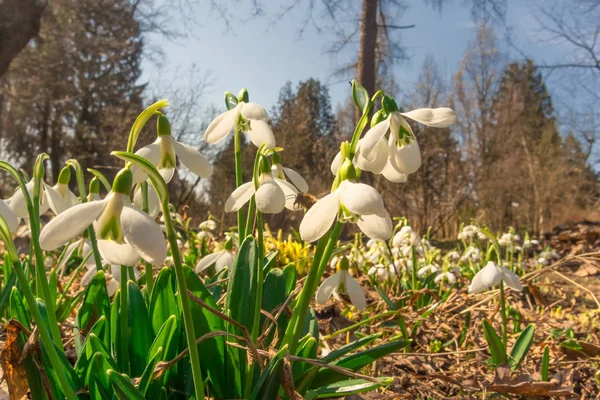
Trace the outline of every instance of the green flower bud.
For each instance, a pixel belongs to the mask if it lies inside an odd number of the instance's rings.
[[[234,95],[230,92],[225,92],[225,103],[228,110],[230,110],[236,107],[238,103],[238,100],[235,95]]]
[[[261,174],[262,173],[271,173],[271,166],[267,157],[262,156],[261,158],[260,156],[260,165],[259,165]]]
[[[233,248],[233,242],[232,238],[229,238],[226,242],[224,247],[225,249],[226,250],[231,251]]]
[[[273,164],[281,164],[281,162],[279,154],[277,152],[273,152],[272,156],[272,160]]]
[[[100,180],[99,182],[98,178],[95,177],[90,181],[89,186],[89,193],[92,194],[96,194],[100,193]]]
[[[352,87],[352,93],[354,102],[357,107],[363,112],[369,104],[370,98],[369,100],[369,95],[366,89],[359,83],[355,80],[351,81]]]
[[[349,142],[345,141],[346,142],[342,142],[340,146],[340,150],[342,155],[342,160],[349,159],[350,157],[350,149],[351,147]]]
[[[383,110],[378,110],[373,116],[371,120],[370,127],[372,128],[379,123],[385,120],[387,115],[385,111]]]
[[[383,97],[382,104],[384,110],[388,113],[398,111],[398,106],[394,99],[386,95],[386,96]]]
[[[340,260],[338,265],[340,270],[349,270],[350,264],[350,263],[347,257],[345,256],[343,256]]]
[[[59,174],[57,182],[60,184],[68,185],[70,181],[71,177],[71,173],[70,168],[71,167],[67,166],[63,168]]]
[[[171,128],[168,119],[162,114],[158,116],[157,123],[157,132],[158,136],[170,136],[171,134]]]
[[[341,167],[339,172],[341,181],[348,180],[350,180],[355,181],[357,177],[356,170],[354,166],[349,158],[346,158]]]
[[[242,88],[244,89],[241,89],[237,97],[238,99],[238,101],[240,101],[248,103],[249,101],[249,96],[248,92],[246,88]]]
[[[116,193],[127,194],[131,192],[133,181],[133,176],[130,170],[129,165],[119,171],[115,177],[112,187],[112,191]]]

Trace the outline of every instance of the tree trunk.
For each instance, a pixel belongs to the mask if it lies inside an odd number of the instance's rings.
[[[8,69],[12,60],[15,58],[31,39],[38,35],[39,31],[42,14],[47,4],[47,0],[0,0],[0,77],[4,75]]]
[[[360,24],[360,44],[357,65],[357,80],[367,91],[371,96],[375,93],[376,75],[376,56],[377,34],[377,14],[378,0],[363,0]],[[360,118],[360,112],[358,111]]]

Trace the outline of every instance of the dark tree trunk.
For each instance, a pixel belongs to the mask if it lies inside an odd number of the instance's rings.
[[[47,0],[0,0],[0,77],[4,75],[8,69],[11,62],[27,44],[31,39],[38,35],[39,31],[42,14],[47,4]]]
[[[377,16],[378,0],[363,0],[362,7],[362,11],[360,25],[360,44],[357,65],[357,80],[367,91],[371,95],[375,94],[376,74],[376,56],[377,34]]]

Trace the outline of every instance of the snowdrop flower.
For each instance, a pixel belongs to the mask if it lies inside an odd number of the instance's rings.
[[[438,284],[445,281],[452,285],[456,283],[456,278],[454,274],[450,272],[444,272],[439,274],[438,274],[434,280],[435,283]]]
[[[161,175],[168,184],[174,174],[176,163],[176,157],[178,157],[182,164],[186,167],[193,173],[202,178],[207,178],[212,174],[213,168],[209,162],[202,154],[192,147],[177,141],[171,135],[171,128],[168,120],[164,115],[160,114],[157,120],[157,131],[158,137],[155,142],[140,149],[134,153],[146,159],[151,163],[156,166]],[[138,183],[142,182],[146,179],[146,175],[141,168],[135,167],[131,167],[134,174],[134,183]]]
[[[419,237],[413,230],[411,226],[406,225],[401,228],[394,236],[392,240],[392,245],[395,247],[400,248],[404,246],[412,246],[417,240],[418,242]]]
[[[507,247],[511,247],[515,244],[517,244],[520,240],[520,236],[511,232],[509,232],[504,234],[498,239],[498,243],[500,246]]]
[[[198,274],[202,272],[214,264],[215,266],[215,273],[219,274],[218,273],[225,268],[231,268],[234,261],[234,257],[229,249],[228,251],[227,247],[221,251],[216,252],[208,255],[203,258],[196,264],[195,271]]]
[[[292,169],[288,168],[282,166],[280,162],[280,157],[278,153],[274,152],[272,156],[272,171],[274,178],[279,180],[288,181],[299,191],[303,193],[307,193],[309,191],[309,187],[305,179],[297,172]]]
[[[318,289],[316,296],[317,303],[322,305],[326,303],[329,298],[335,292],[337,293],[344,292],[348,295],[353,305],[360,311],[364,310],[366,306],[366,298],[362,289],[356,280],[348,273],[349,263],[346,257],[343,257],[340,263],[338,272],[325,280]]]
[[[538,240],[534,239],[525,239],[523,243],[523,248],[528,248],[536,246],[537,246],[541,243]]]
[[[275,139],[272,131],[267,122],[268,118],[268,114],[264,108],[256,103],[249,102],[245,99],[238,102],[236,106],[229,110],[219,115],[210,123],[205,132],[204,136],[207,143],[212,144],[216,144],[220,142],[234,129],[248,133],[250,139],[255,146],[260,148],[266,142],[266,148],[270,149],[275,147]]]
[[[208,220],[201,222],[199,225],[199,229],[202,230],[208,230],[213,231],[217,229],[217,223],[213,220]]]
[[[48,197],[49,205],[53,212],[57,215],[69,208],[80,202],[78,198],[70,189],[68,185],[70,181],[71,175],[70,166],[65,166],[60,173],[56,185],[51,188],[55,191],[47,191]],[[58,193],[60,200],[54,194]]]
[[[452,125],[456,118],[455,112],[449,108],[438,108],[434,109],[428,108],[419,109],[404,113],[399,112],[396,104],[391,98],[385,97],[385,101],[389,110],[389,114],[387,118],[373,126],[364,136],[360,148],[360,155],[377,166],[381,164],[372,162],[380,157],[385,157],[387,161],[383,171],[387,170],[384,176],[394,182],[399,182],[407,180],[405,176],[416,172],[421,164],[421,155],[419,145],[411,128],[404,118],[405,117],[431,127],[443,128]],[[389,136],[386,141],[385,136],[389,131]]]
[[[227,199],[224,207],[226,212],[230,212],[237,211],[247,203],[254,194],[257,209],[263,213],[275,214],[281,212],[285,208],[294,210],[295,195],[298,193],[295,187],[288,182],[283,180],[274,178],[267,160],[263,157],[261,161],[261,170],[258,177],[258,185],[255,184],[254,180],[243,184],[236,189]]]
[[[12,233],[16,232],[18,227],[19,221],[15,213],[9,205],[4,200],[0,199],[0,214],[5,221],[9,229]]]
[[[393,229],[392,221],[384,206],[383,200],[378,192],[372,187],[365,184],[355,182],[356,172],[351,162],[347,158],[340,173],[341,182],[335,190],[316,202],[305,215],[300,225],[299,230],[302,239],[309,242],[317,240],[323,236],[337,219],[343,222],[355,222],[362,231],[369,237],[384,240],[390,239]]]
[[[373,276],[377,275],[381,281],[386,281],[392,279],[396,276],[396,265],[392,264],[385,266],[382,264],[377,264],[369,269],[367,273],[369,276]]]
[[[477,226],[473,225],[468,225],[464,227],[463,227],[462,231],[458,234],[457,238],[460,240],[472,240],[476,237],[477,237],[479,233],[479,229]]]
[[[503,266],[499,266],[490,260],[487,265],[476,274],[468,288],[468,293],[479,293],[494,286],[498,285],[501,281],[505,281],[506,285],[515,290],[522,291],[523,289],[518,276],[507,268]]]
[[[457,251],[452,251],[447,254],[447,258],[452,261],[458,261],[461,257],[460,253]]]
[[[439,272],[440,271],[440,267],[438,265],[434,264],[430,264],[420,268],[417,272],[417,276],[421,278],[422,277]]]
[[[471,261],[476,262],[481,260],[481,253],[479,249],[479,248],[472,246],[468,248],[460,259],[461,262],[466,262]]]
[[[129,196],[132,185],[132,172],[126,167],[120,171],[114,179],[112,190],[105,199],[76,205],[62,213],[48,223],[41,232],[40,239],[41,247],[45,250],[54,250],[81,233],[93,223],[98,239],[98,244],[100,252],[104,260],[111,264],[128,265],[133,265],[141,258],[155,265],[160,265],[166,257],[166,243],[158,225],[153,219],[131,203]]]
[[[61,195],[52,187],[42,181],[40,189],[40,198],[39,215],[42,215],[52,207],[52,211],[57,215],[62,211],[67,208]],[[17,217],[23,219],[28,219],[29,217],[25,198],[19,186],[11,198],[6,201],[10,206]],[[33,200],[34,181],[32,178],[26,185],[27,190],[32,200]]]

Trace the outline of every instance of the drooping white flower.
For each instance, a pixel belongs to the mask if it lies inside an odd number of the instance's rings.
[[[439,266],[436,264],[429,264],[423,267],[422,267],[417,271],[417,275],[418,277],[422,277],[439,272],[441,270]]]
[[[41,182],[40,191],[40,197],[39,214],[42,215],[50,208],[50,203],[49,199],[51,196],[53,200],[52,203],[56,206],[61,204],[63,200],[59,193],[51,187],[43,182]],[[12,197],[6,200],[7,204],[11,207],[16,216],[21,219],[28,219],[29,217],[26,200],[19,186],[15,191]],[[32,178],[26,185],[27,190],[32,201],[33,201],[34,180]],[[57,214],[57,209],[52,210]]]
[[[19,221],[15,213],[9,205],[4,200],[0,199],[0,214],[4,219],[11,233],[15,233],[18,227]]]
[[[219,115],[210,123],[205,132],[204,136],[207,143],[214,144],[221,142],[236,126],[242,132],[247,132],[253,144],[257,147],[261,147],[263,143],[266,143],[265,148],[270,149],[275,147],[275,139],[272,130],[267,122],[268,118],[268,114],[264,108],[256,103],[240,101],[235,107]]]
[[[392,111],[387,118],[374,126],[363,137],[358,155],[366,160],[371,160],[371,165],[378,167],[382,164],[373,161],[386,156],[387,162],[381,172],[387,169],[386,178],[392,177],[391,181],[398,182],[405,180],[405,176],[416,172],[421,164],[421,155],[419,146],[411,127],[403,117],[411,119],[431,127],[443,128],[451,125],[455,122],[456,116],[453,110],[449,108],[423,108],[404,113],[397,111]],[[373,172],[377,174],[377,168],[373,167]],[[386,140],[385,135],[389,132],[389,136]]]
[[[141,258],[155,265],[161,265],[166,256],[166,243],[159,226],[152,218],[131,203],[129,196],[132,183],[132,172],[128,169],[123,169],[117,176],[113,185],[113,190],[107,195],[105,199],[76,205],[60,214],[46,225],[40,234],[40,245],[45,250],[54,250],[81,233],[93,223],[98,239],[98,247],[103,259],[111,264],[133,265]]]
[[[208,230],[213,231],[217,229],[217,223],[213,220],[208,220],[201,222],[199,225],[199,229],[202,230]]]
[[[345,262],[341,262],[340,267],[337,273],[331,276],[324,281],[319,288],[316,294],[316,300],[318,304],[325,304],[334,292],[339,293],[346,293],[349,297],[351,302],[358,310],[362,311],[366,306],[366,298],[362,289],[356,280],[348,273],[348,261],[346,258]]]
[[[449,260],[453,261],[457,261],[459,260],[461,256],[459,252],[455,250],[450,252],[446,255]]]
[[[445,281],[452,285],[456,283],[456,277],[453,273],[449,272],[444,272],[439,274],[438,274],[434,280],[435,283],[438,284]]]
[[[392,246],[397,247],[395,248],[400,248],[404,246],[411,246],[419,241],[419,236],[413,230],[411,226],[406,225],[401,228],[394,236],[392,240]]]
[[[367,274],[371,276],[378,276],[380,280],[385,281],[390,280],[396,277],[397,273],[397,268],[394,264],[384,265],[380,263],[370,268]]]
[[[497,285],[502,281],[504,281],[506,285],[515,290],[522,291],[523,289],[518,276],[507,268],[503,266],[499,266],[491,261],[474,276],[472,281],[468,288],[468,293],[478,293]]]
[[[477,226],[473,225],[468,225],[464,227],[463,228],[459,233],[457,237],[460,240],[472,240],[478,237],[479,232],[479,228]]]
[[[165,116],[159,115],[157,122],[157,131],[158,137],[155,142],[140,149],[135,153],[144,158],[157,167],[158,170],[166,182],[170,181],[174,173],[176,165],[176,157],[178,157],[182,164],[198,177],[207,178],[212,174],[213,168],[207,159],[198,151],[190,146],[173,139],[169,122]],[[137,167],[131,167],[134,174],[134,183],[138,183],[143,182],[146,178],[145,172]]]
[[[240,185],[227,199],[224,207],[226,212],[233,212],[238,210],[246,204],[254,194],[257,209],[263,213],[275,214],[281,212],[285,208],[295,211],[294,202],[295,195],[298,191],[289,182],[274,178],[272,172],[260,172],[258,180],[258,189],[256,189],[255,183],[252,181]]]
[[[383,200],[378,192],[370,186],[350,180],[343,180],[338,187],[331,193],[318,200],[306,213],[300,225],[299,230],[302,239],[309,242],[317,240],[323,236],[337,219],[343,222],[355,222],[358,226],[368,237],[384,240],[391,238],[393,227],[391,219],[384,206]]]
[[[218,273],[225,268],[231,268],[234,261],[234,257],[229,250],[223,248],[223,250],[210,254],[204,257],[196,264],[195,271],[198,274],[202,272],[209,267],[214,264],[215,266],[215,273]]]
[[[480,249],[474,246],[470,246],[464,253],[460,259],[461,262],[466,262],[470,261],[477,262],[481,260],[481,254]]]

